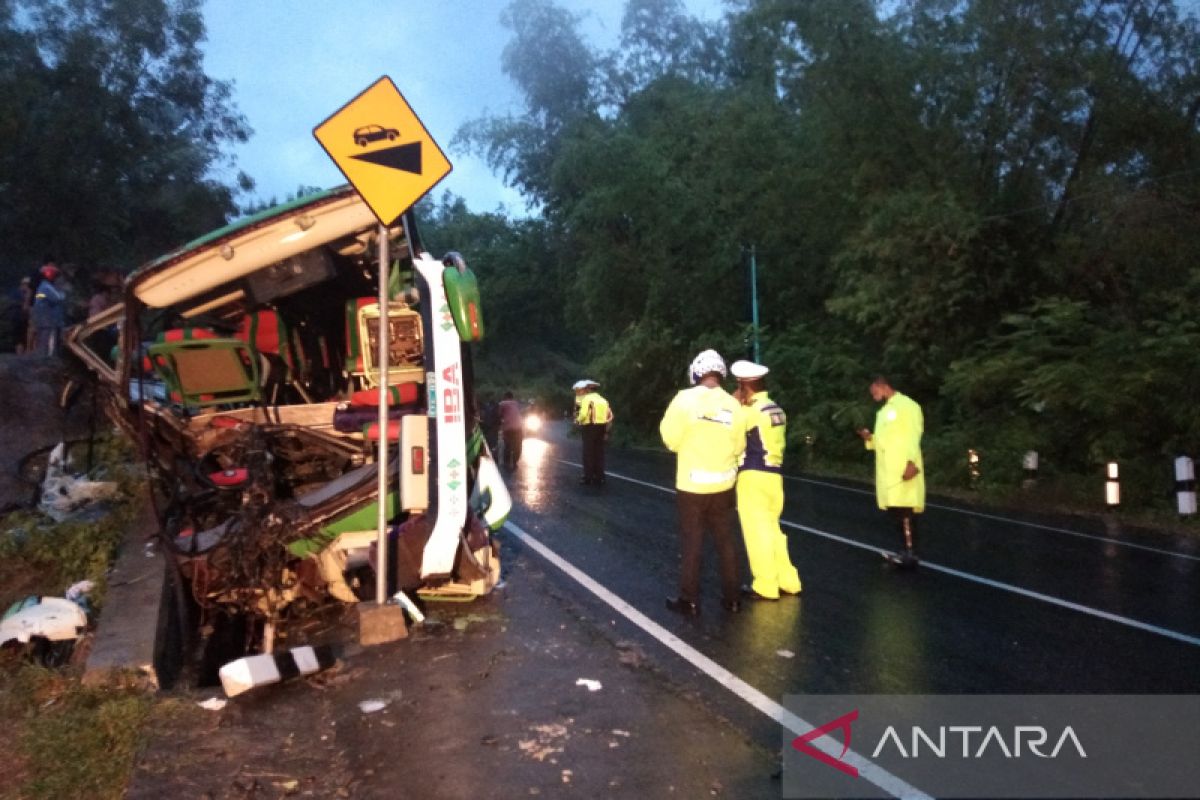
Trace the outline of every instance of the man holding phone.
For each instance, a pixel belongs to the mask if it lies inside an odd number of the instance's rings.
[[[873,433],[864,428],[858,431],[867,449],[876,452],[876,495],[879,508],[886,511],[896,520],[903,538],[904,551],[898,555],[886,554],[887,559],[902,569],[914,569],[919,561],[915,553],[915,516],[923,512],[925,504],[925,485],[920,441],[923,433],[923,412],[917,403],[893,388],[885,377],[879,376],[868,387],[873,400],[883,404],[877,413]]]

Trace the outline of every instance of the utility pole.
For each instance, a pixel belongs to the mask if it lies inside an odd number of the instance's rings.
[[[755,245],[751,244],[750,249],[750,275],[753,354],[755,363],[761,363],[759,331],[759,315],[757,285],[757,270]]]

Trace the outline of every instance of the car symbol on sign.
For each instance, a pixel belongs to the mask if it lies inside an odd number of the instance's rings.
[[[385,139],[390,141],[396,139],[399,135],[399,130],[392,128],[386,128],[382,126],[373,124],[360,127],[356,129],[353,134],[354,140],[357,145],[364,148],[369,142],[379,141]]]

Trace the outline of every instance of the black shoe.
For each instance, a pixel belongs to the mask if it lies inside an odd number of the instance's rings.
[[[741,609],[741,602],[738,600],[723,600],[722,603],[724,610],[730,613],[738,613]]]
[[[886,553],[882,553],[885,559],[899,570],[906,571],[915,570],[919,563],[919,560],[912,551],[905,551],[898,554]]]
[[[779,598],[774,598],[762,595],[757,592],[749,585],[743,585],[741,588],[742,595],[750,600],[770,602],[777,602]]]
[[[685,616],[697,616],[699,613],[698,605],[694,602],[678,598],[670,598],[666,600],[666,607],[670,610],[681,614]]]

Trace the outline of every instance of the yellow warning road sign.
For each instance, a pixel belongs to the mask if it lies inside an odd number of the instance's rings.
[[[450,162],[388,76],[384,76],[312,130],[313,135],[382,223],[389,226],[452,170]]]

